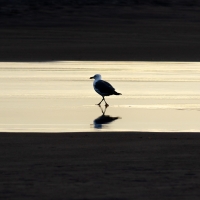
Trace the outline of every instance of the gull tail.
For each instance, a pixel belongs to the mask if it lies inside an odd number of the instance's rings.
[[[122,95],[122,94],[115,91],[114,92],[113,94],[116,95]]]

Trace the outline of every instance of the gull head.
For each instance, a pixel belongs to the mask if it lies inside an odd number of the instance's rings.
[[[100,74],[96,74],[92,77],[89,78],[91,79],[95,79],[97,82],[97,80],[101,80],[101,75]]]

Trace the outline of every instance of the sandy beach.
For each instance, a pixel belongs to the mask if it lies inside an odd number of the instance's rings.
[[[34,7],[30,6],[24,8],[16,5],[12,7],[6,6],[2,8],[0,23],[0,61],[37,61],[83,60],[104,61],[106,60],[119,61],[199,61],[200,45],[200,28],[199,24],[200,16],[200,6],[184,6],[183,4],[170,6],[152,5],[149,3],[144,5],[104,6],[93,5],[87,6],[45,6],[43,5]]]
[[[79,132],[73,133],[18,133],[0,132],[0,159],[1,163],[0,172],[0,199],[24,199],[28,200],[37,199],[105,199],[109,200],[130,199],[170,199],[179,200],[192,199],[200,199],[200,158],[200,133],[187,133],[138,132]],[[24,9],[16,7],[2,7],[0,23],[0,62],[26,62],[79,60],[140,61],[200,61],[200,28],[199,24],[200,16],[199,7],[169,6],[152,6],[146,5],[133,7],[101,7],[95,6],[87,7],[64,7],[57,9],[52,9],[52,7]],[[4,100],[5,105],[12,105],[12,101],[8,102]]]
[[[115,132],[109,133],[105,132],[93,133],[70,133],[54,134],[40,133],[36,134],[28,133],[20,134],[1,133],[0,138],[1,179],[0,186],[1,190],[0,197],[3,199],[134,199],[132,198],[141,199],[199,199],[200,176],[199,167],[200,163],[199,156],[200,135],[197,133],[157,133]]]

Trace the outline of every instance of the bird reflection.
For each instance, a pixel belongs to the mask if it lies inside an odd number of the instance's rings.
[[[100,110],[101,108],[102,115],[97,118],[93,121],[94,124],[94,128],[99,129],[104,128],[102,127],[106,124],[108,124],[118,119],[120,119],[120,117],[114,117],[107,115],[105,115],[106,109],[107,111],[107,106],[105,106],[104,111],[100,105],[99,106]]]

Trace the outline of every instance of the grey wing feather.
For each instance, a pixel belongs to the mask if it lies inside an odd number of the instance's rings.
[[[112,87],[112,85],[105,81],[101,80],[100,80],[96,82],[95,87],[102,93],[112,93],[116,90]]]

